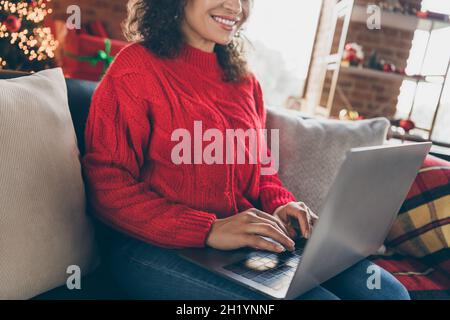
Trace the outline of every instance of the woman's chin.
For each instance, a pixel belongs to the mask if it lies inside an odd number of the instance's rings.
[[[230,44],[233,40],[233,38],[229,38],[225,39],[218,39],[214,42],[218,45],[226,46]]]

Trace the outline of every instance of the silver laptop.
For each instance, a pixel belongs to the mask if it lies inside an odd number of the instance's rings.
[[[180,250],[180,256],[207,269],[275,299],[293,299],[326,281],[370,255],[375,253],[382,245],[399,210],[423,162],[431,147],[431,143],[419,143],[394,146],[384,146],[352,149],[348,153],[328,193],[311,236],[307,242],[297,241],[295,252],[286,251],[280,254],[249,249],[243,249],[232,251],[222,251],[209,248]]]

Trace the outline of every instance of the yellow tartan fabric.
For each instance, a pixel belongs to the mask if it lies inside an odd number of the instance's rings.
[[[450,248],[450,163],[446,161],[430,156],[428,156],[425,161],[415,180],[395,222],[386,240],[386,246],[395,252],[420,258],[433,254],[441,250]]]

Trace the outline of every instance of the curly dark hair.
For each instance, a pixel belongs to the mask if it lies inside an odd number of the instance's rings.
[[[184,17],[184,10],[187,0],[129,0],[128,5],[128,16],[123,25],[124,33],[127,39],[131,41],[138,41],[145,47],[161,58],[175,58],[180,52],[185,42],[181,27]],[[223,71],[225,82],[239,82],[247,76],[249,71],[247,65],[243,52],[243,40],[237,38],[227,45],[216,45],[214,50],[217,56],[219,64]]]

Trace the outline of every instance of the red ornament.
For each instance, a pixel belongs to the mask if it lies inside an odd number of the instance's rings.
[[[399,122],[399,126],[405,130],[407,132],[408,132],[416,127],[413,121],[409,120],[400,120]]]
[[[20,30],[21,26],[21,20],[14,15],[9,15],[4,22],[4,23],[6,27],[9,32],[16,32]]]

